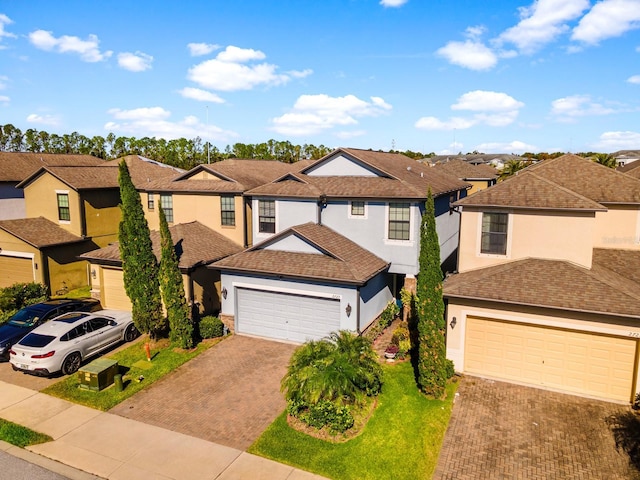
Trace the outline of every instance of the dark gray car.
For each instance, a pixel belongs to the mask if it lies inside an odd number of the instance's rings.
[[[92,312],[103,309],[98,300],[90,298],[83,299],[61,299],[51,300],[28,306],[20,310],[10,317],[8,321],[0,327],[0,361],[8,361],[10,347],[21,339],[35,328],[48,320],[68,312],[77,311]]]

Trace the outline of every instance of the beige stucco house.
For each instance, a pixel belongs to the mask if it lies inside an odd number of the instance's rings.
[[[460,242],[458,272],[444,280],[444,293],[447,304],[447,354],[460,372],[621,402],[631,402],[639,389],[640,287],[640,180],[574,155],[566,155],[528,167],[510,179],[454,203],[461,212]]]
[[[499,176],[497,170],[489,164],[474,164],[458,158],[444,162],[435,164],[434,168],[439,171],[453,176],[470,184],[470,188],[467,191],[467,196],[496,184]]]

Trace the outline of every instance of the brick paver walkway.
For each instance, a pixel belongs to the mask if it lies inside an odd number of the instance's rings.
[[[263,431],[285,409],[286,404],[280,390],[280,381],[286,372],[289,359],[296,345],[234,335],[200,355],[154,385],[115,407],[109,412],[245,451]]]
[[[639,479],[638,471],[630,465],[629,456],[623,449],[617,450],[611,419],[627,417],[636,422],[628,406],[626,406],[473,377],[464,377],[461,381],[452,416],[433,480],[452,479],[461,480],[502,479]]]

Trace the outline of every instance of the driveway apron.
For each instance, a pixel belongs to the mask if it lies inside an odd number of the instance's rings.
[[[286,372],[289,359],[296,345],[243,336],[233,335],[200,355],[160,381],[110,410],[111,413],[245,451],[253,442],[284,409],[286,404],[280,389],[280,381]]]
[[[455,479],[639,479],[638,470],[631,464],[629,455],[623,446],[625,437],[635,436],[637,442],[640,424],[630,407],[626,406],[474,377],[463,377],[433,480]]]

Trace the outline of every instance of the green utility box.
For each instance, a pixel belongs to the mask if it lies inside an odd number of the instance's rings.
[[[79,370],[78,375],[81,389],[83,388],[94,391],[100,391],[108,387],[114,383],[114,376],[119,372],[118,363],[116,360],[106,359],[96,359]]]

